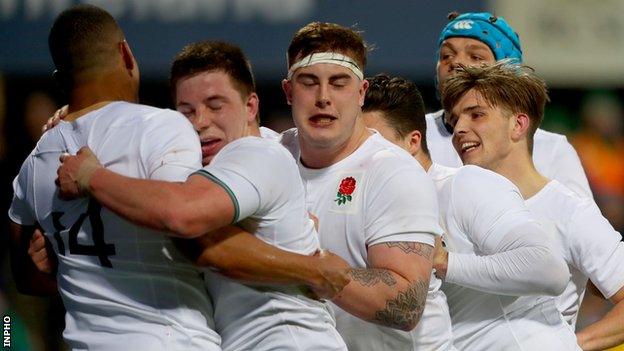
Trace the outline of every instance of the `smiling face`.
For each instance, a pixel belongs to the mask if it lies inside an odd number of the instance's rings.
[[[176,83],[176,108],[189,119],[199,134],[202,152],[202,162],[205,166],[211,161],[218,151],[230,142],[248,134],[250,125],[254,123],[256,114],[258,110],[258,97],[254,92],[245,98],[243,98],[228,74],[220,70],[203,72],[193,75],[180,78]]]
[[[490,106],[480,93],[473,89],[467,92],[453,107],[449,122],[454,127],[453,144],[464,164],[475,165],[495,171],[501,167],[503,161],[512,151],[513,142],[512,137],[515,119],[510,117],[510,114],[499,108]]]
[[[496,61],[494,54],[486,44],[476,39],[461,37],[452,37],[445,40],[440,47],[439,55],[437,65],[437,74],[438,82],[444,82],[445,79],[452,74],[459,64],[467,66],[475,66],[492,63]]]
[[[298,69],[293,75],[291,79],[283,81],[283,88],[288,101],[292,106],[292,113],[294,122],[299,132],[302,144],[309,148],[335,150],[348,143],[353,138],[357,123],[362,123],[359,119],[368,83],[366,80],[361,80],[349,69],[338,65],[327,63],[320,63]]]

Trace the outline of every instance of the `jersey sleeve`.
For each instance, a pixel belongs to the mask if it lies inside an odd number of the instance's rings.
[[[458,171],[452,181],[452,198],[450,202],[452,209],[448,212],[453,214],[455,220],[463,231],[482,253],[487,254],[494,253],[505,233],[522,223],[534,221],[518,189],[509,180],[498,174],[475,166],[465,166]]]
[[[32,188],[33,180],[32,167],[33,163],[32,156],[29,156],[24,162],[19,173],[13,181],[13,189],[14,193],[11,205],[8,214],[9,218],[14,222],[23,226],[34,225],[36,221],[34,210],[28,200],[32,197]]]
[[[368,246],[387,242],[407,241],[424,243],[434,246],[435,235],[441,235],[442,231],[439,222],[438,203],[433,183],[423,170],[414,165],[414,166],[396,168],[394,173],[376,177],[368,185],[371,196],[367,197],[365,222],[366,242]]]
[[[575,267],[588,277],[606,298],[610,298],[624,286],[624,249],[624,243],[621,236],[602,215],[599,209],[591,199],[584,199],[582,205],[578,207],[573,216],[568,228],[570,235],[572,259]]]
[[[280,200],[293,180],[289,180],[289,175],[293,175],[286,168],[285,162],[293,163],[293,173],[297,170],[292,159],[285,150],[278,150],[281,146],[275,142],[254,138],[243,138],[230,143],[220,151],[210,164],[196,173],[204,176],[220,185],[228,192],[235,206],[235,222],[239,221],[256,213],[262,208],[278,205]],[[268,145],[269,142],[276,145]]]
[[[577,152],[564,136],[555,146],[555,148],[551,162],[552,175],[550,176],[566,186],[577,194],[583,197],[593,198],[593,197],[588,180],[579,158]]]
[[[175,111],[165,110],[161,114],[149,120],[146,126],[141,147],[142,159],[149,178],[158,180],[171,181],[183,181],[193,172],[201,168],[201,151],[199,139],[190,122],[183,116]]]
[[[454,217],[461,229],[477,247],[479,254],[471,253],[449,253],[446,281],[486,292],[516,296],[530,294],[557,295],[564,289],[569,273],[564,260],[554,249],[547,235],[532,217],[516,187],[505,178],[495,173],[472,166],[466,166],[459,171],[453,180],[453,198],[451,202]],[[545,271],[549,272],[548,278],[541,275]]]

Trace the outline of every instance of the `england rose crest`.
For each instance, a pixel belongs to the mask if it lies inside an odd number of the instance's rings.
[[[348,200],[350,203],[352,199],[352,195],[355,190],[356,186],[356,180],[352,177],[347,177],[342,180],[339,187],[335,201],[340,205],[345,204]]]

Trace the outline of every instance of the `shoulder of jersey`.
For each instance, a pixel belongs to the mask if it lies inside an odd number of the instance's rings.
[[[298,155],[299,151],[298,138],[298,133],[296,128],[292,128],[285,131],[281,134],[280,142],[293,156]]]
[[[70,124],[66,122],[60,124],[42,134],[35,147],[32,152],[43,152],[47,150],[60,150],[65,148],[64,141],[63,137],[61,133],[63,128],[72,128]]]
[[[567,142],[567,137],[564,135],[537,128],[534,138],[536,143],[549,144],[555,144],[565,142]]]
[[[459,168],[455,174],[454,181],[457,185],[459,181],[470,189],[475,189],[492,188],[495,186],[510,187],[517,190],[517,187],[507,178],[493,171],[472,165],[466,165]]]
[[[151,122],[155,118],[163,118],[182,119],[187,120],[182,114],[174,110],[161,108],[140,104],[123,102],[115,105],[111,107],[112,111],[117,111],[121,114],[127,115],[129,117],[131,116],[137,118],[143,119]]]
[[[371,155],[370,153],[371,161],[375,164],[386,164],[391,165],[394,167],[405,167],[420,166],[417,160],[405,150],[382,137],[380,134],[375,134],[370,137],[375,139],[369,141],[373,144],[367,146],[371,148]]]
[[[573,191],[563,184],[556,180],[552,180],[553,184],[550,185],[555,189],[551,189],[556,193],[557,204],[551,204],[557,208],[561,209],[566,208],[570,209],[582,206],[590,206],[594,204],[594,200],[590,198],[586,197],[582,197]]]
[[[223,150],[232,149],[238,149],[242,148],[252,152],[254,152],[255,157],[259,157],[267,162],[271,162],[276,161],[283,162],[285,159],[294,161],[293,157],[287,149],[275,139],[251,136],[253,137],[246,137],[235,140],[226,145]]]

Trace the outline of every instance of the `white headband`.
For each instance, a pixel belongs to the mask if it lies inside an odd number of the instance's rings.
[[[362,71],[355,61],[351,58],[343,54],[332,52],[322,52],[320,53],[313,53],[294,63],[290,68],[288,72],[287,79],[291,79],[294,73],[297,69],[323,63],[333,64],[345,67],[349,69],[361,80],[363,80],[364,76]]]

